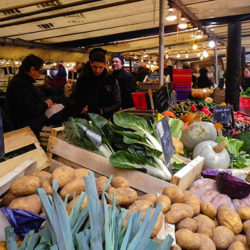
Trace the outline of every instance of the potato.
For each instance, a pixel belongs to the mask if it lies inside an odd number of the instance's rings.
[[[236,235],[235,234],[234,240],[236,241],[240,241],[244,244],[246,244],[246,235],[240,234]]]
[[[161,204],[162,206],[162,212],[165,213],[169,210],[171,205],[171,201],[169,197],[165,195],[160,195],[162,196],[159,196],[155,201],[156,206],[157,204]]]
[[[229,246],[228,250],[245,250],[245,248],[244,244],[240,241],[235,241]]]
[[[192,207],[193,207],[194,212],[194,216],[198,215],[200,212],[200,201],[199,197],[194,194],[193,193],[189,191],[185,191],[184,194],[184,200],[183,202],[188,205]]]
[[[201,244],[199,250],[216,250],[216,247],[213,241],[207,236],[203,234],[196,233],[195,235],[198,235],[200,238],[200,242]]]
[[[115,198],[118,205],[123,206],[128,206],[134,202],[137,198],[138,196],[136,191],[130,188],[116,188],[113,193]]]
[[[173,210],[178,209],[182,209],[187,210],[189,215],[188,217],[193,217],[193,208],[190,206],[186,204],[182,203],[175,203],[171,205],[170,209]]]
[[[250,220],[250,206],[246,206],[239,208],[237,212],[239,215],[242,221],[243,220]]]
[[[19,209],[24,210],[31,211],[35,213],[39,214],[40,211],[42,206],[40,198],[37,194],[32,194],[34,195],[31,195],[23,197],[19,197],[11,201],[11,202],[8,207],[12,209]]]
[[[248,220],[244,222],[243,225],[243,230],[246,234],[247,229],[250,228],[250,220]]]
[[[193,232],[196,232],[198,227],[198,224],[194,219],[190,218],[186,218],[184,219],[179,222],[178,223],[176,226],[177,230],[182,229],[187,229]]]
[[[172,246],[171,249],[172,250],[182,250],[182,249],[179,245],[175,244],[177,245]]]
[[[40,187],[40,181],[39,177],[33,176],[24,176],[16,179],[11,183],[10,190],[11,193],[16,196],[21,196],[34,194],[36,193],[36,189]]]
[[[215,218],[217,214],[217,210],[215,206],[212,203],[208,202],[203,202],[200,204],[201,208],[201,212],[206,215],[212,219],[214,219]]]
[[[185,249],[193,249],[191,250],[199,249],[201,244],[200,239],[200,237],[196,234],[195,234],[189,230],[185,229],[180,229],[175,233],[176,239],[176,241],[179,246]]]
[[[61,188],[67,183],[71,181],[75,178],[75,170],[73,168],[66,166],[63,165],[55,169],[52,174],[52,179],[58,180],[57,181],[60,188]]]
[[[246,242],[248,247],[250,247],[250,228],[248,228],[246,232]]]
[[[216,248],[221,249],[227,249],[231,244],[234,240],[234,235],[232,231],[226,227],[224,226],[221,226],[214,228],[213,231],[212,239],[215,244]]]
[[[220,225],[228,227],[231,231],[232,230],[235,235],[240,233],[242,230],[243,225],[242,224],[240,217],[237,212],[236,212],[226,205],[221,205],[218,209],[218,213],[217,217],[220,224]]]
[[[162,193],[163,195],[167,195],[171,200],[172,203],[182,203],[184,200],[184,194],[182,190],[177,187],[171,186],[169,186],[164,188]]]
[[[51,184],[49,180],[50,179],[44,179],[42,180],[41,181],[41,187],[45,190],[46,194],[51,195],[53,194],[53,189]]]
[[[153,203],[151,201],[147,200],[136,200],[135,202],[131,204],[129,208],[133,208],[133,212],[142,211],[142,212],[147,210],[148,208],[152,206],[153,208]]]
[[[32,176],[36,176],[40,178],[41,179],[48,179],[48,181],[51,181],[52,177],[52,174],[46,171],[36,171],[38,172],[34,172],[32,175]]]
[[[129,182],[123,177],[119,176],[115,177],[114,177],[111,182],[111,185],[116,188],[124,188],[122,187],[126,188],[129,188],[130,186]]]
[[[70,201],[67,205],[66,209],[67,209],[68,214],[69,216],[72,210],[73,206],[73,203],[75,208],[77,204],[81,195],[77,195],[75,198],[75,201],[74,199]],[[81,205],[81,210],[82,210],[86,207],[87,203],[87,195],[85,195],[84,199]]]
[[[12,200],[16,199],[17,198],[19,197],[14,195],[13,194],[9,192],[5,194],[2,199],[1,204],[3,206],[8,206]]]
[[[139,195],[138,200],[148,200],[151,201],[155,206],[155,202],[157,198],[155,194],[146,194],[141,196],[140,197]]]
[[[201,234],[205,235],[209,237],[212,237],[213,231],[214,227],[215,229],[215,224],[213,220],[208,217],[208,216],[200,214],[200,215],[197,216],[193,218],[198,224],[197,232]]]
[[[83,180],[83,178],[88,176],[91,171],[88,169],[82,168],[78,168],[74,170],[75,172],[75,178],[82,178]]]
[[[78,195],[82,192],[86,190],[85,187],[84,180],[82,178],[78,178],[69,182],[62,188],[60,192],[60,197],[61,195],[62,199],[66,199],[65,198],[68,193],[69,195],[68,199],[70,200],[73,199],[74,195]]]
[[[171,209],[171,210],[167,212],[166,216],[166,220],[168,223],[175,224],[182,220],[183,219],[188,218],[186,217],[191,217],[190,215],[190,211],[187,210],[189,209],[185,209],[179,208],[181,209]]]
[[[106,176],[102,176],[96,179],[96,185],[98,194],[101,195],[108,181],[108,178]]]

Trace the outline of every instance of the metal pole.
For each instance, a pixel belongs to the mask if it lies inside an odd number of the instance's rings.
[[[159,25],[159,69],[160,85],[162,85],[164,84],[163,79],[164,81],[164,28],[165,10],[165,0],[160,0],[160,8]]]
[[[216,39],[214,40],[215,44],[214,50],[215,62],[215,83],[216,87],[218,86],[219,82],[218,67],[218,54],[217,45],[217,41]]]

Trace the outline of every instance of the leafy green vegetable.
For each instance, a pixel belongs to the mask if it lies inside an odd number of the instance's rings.
[[[242,134],[238,135],[238,139],[244,141],[244,143],[242,147],[242,151],[243,150],[247,152],[250,152],[250,130],[246,130],[248,131],[244,131]]]
[[[178,139],[180,139],[182,134],[182,130],[184,127],[184,122],[179,119],[171,118],[168,117],[168,120],[170,129],[172,136]]]
[[[250,88],[249,86],[246,90],[246,91],[240,93],[240,96],[245,97],[250,97]]]

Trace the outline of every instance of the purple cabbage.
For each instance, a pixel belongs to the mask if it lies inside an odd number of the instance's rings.
[[[233,199],[241,199],[249,195],[250,193],[250,184],[247,182],[237,177],[231,175],[225,172],[221,172],[223,173],[218,173],[216,176],[216,185],[219,192],[226,194],[232,198]]]
[[[208,178],[216,180],[216,175],[219,173],[223,173],[225,172],[229,174],[230,175],[232,175],[232,172],[228,170],[223,170],[209,169],[205,169],[207,170],[203,170],[201,174],[204,178]]]

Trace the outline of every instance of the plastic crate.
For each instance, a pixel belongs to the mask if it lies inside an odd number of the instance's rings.
[[[185,100],[190,98],[191,96],[191,92],[193,91],[189,90],[191,91],[176,91],[177,95],[177,100]]]
[[[146,110],[148,109],[147,101],[146,97],[147,93],[143,92],[135,92],[137,93],[132,93],[132,97],[134,104],[134,105],[137,109]]]
[[[249,116],[250,116],[250,97],[240,97],[240,111]]]

